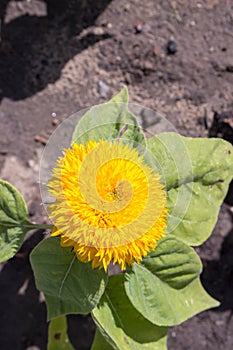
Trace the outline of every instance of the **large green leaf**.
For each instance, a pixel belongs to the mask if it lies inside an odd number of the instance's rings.
[[[42,241],[32,252],[30,258],[35,277],[36,285],[38,289],[44,292],[49,311],[48,317],[51,318],[70,313],[76,313],[87,314],[97,305],[104,291],[107,281],[107,274],[102,270],[92,269],[91,263],[83,263],[78,260],[74,252],[71,251],[71,248],[65,248],[60,246],[60,239],[56,237],[52,237]]]
[[[48,340],[48,345],[47,350],[74,350],[74,348],[70,342],[68,337],[67,334],[67,323],[66,316],[61,316],[63,317],[56,318],[51,321],[49,325]]]
[[[48,320],[49,320],[53,319],[62,315],[71,314],[73,314],[82,313],[77,311],[77,303],[70,299],[66,299],[45,294],[45,296],[47,307],[47,316]]]
[[[144,259],[141,265],[135,263],[131,272],[126,275],[125,287],[127,295],[134,306],[141,314],[151,322],[160,326],[170,326],[177,325],[198,313],[212,307],[218,306],[219,303],[208,295],[202,287],[198,276],[201,271],[201,265],[199,259],[193,249],[182,242],[172,237],[168,237],[160,241],[157,246],[155,252],[152,252],[148,257]]]
[[[161,280],[166,283],[170,286],[176,289],[180,289],[183,288],[199,276],[202,270],[202,265],[200,260],[194,250],[174,237],[170,236],[171,237],[166,237],[159,241],[157,246],[155,250],[151,252],[148,256],[143,259],[142,264],[145,267],[155,275]]]
[[[20,247],[27,231],[29,230],[26,227],[28,214],[25,202],[23,198],[16,188],[7,182],[0,179],[0,262],[4,261],[14,256]]]
[[[171,188],[176,188],[186,181],[192,181],[193,178],[192,167],[190,156],[184,141],[186,138],[181,136],[178,134],[171,132],[169,133],[163,133],[148,139],[148,151],[145,156],[147,163],[148,163],[157,170],[158,170],[162,177],[162,181],[165,185],[168,192]]]
[[[233,147],[227,142],[220,139],[195,139],[183,137],[175,133],[164,133],[152,138],[148,142],[148,146],[147,161],[157,169],[161,174],[167,190],[167,194],[169,213],[167,232],[178,237],[188,244],[193,245],[198,245],[203,243],[210,235],[216,222],[221,204],[227,192],[229,183],[231,181],[233,173]]]
[[[167,328],[163,327],[159,327],[154,325],[143,317],[131,304],[124,290],[124,275],[116,275],[109,278],[109,283],[101,300],[97,307],[91,312],[94,320],[102,334],[108,341],[114,349],[121,350],[141,350],[145,349],[150,350],[166,350],[166,344]],[[99,350],[98,346],[95,350]]]
[[[95,106],[89,109],[79,122],[77,125],[73,134],[72,141],[81,144],[81,143],[85,144],[90,140],[98,141],[102,139],[111,141],[120,136],[122,141],[129,144],[133,147],[137,148],[140,152],[144,152],[146,144],[145,136],[143,133],[141,128],[138,123],[136,118],[128,109],[128,92],[126,87],[119,92],[120,93],[107,103]],[[122,130],[122,136],[120,133]]]

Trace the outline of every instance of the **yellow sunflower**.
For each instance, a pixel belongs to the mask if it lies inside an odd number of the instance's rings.
[[[154,169],[145,164],[143,157],[139,155],[136,149],[117,141],[112,142],[100,140],[99,142],[90,141],[85,145],[72,144],[72,148],[65,151],[63,156],[57,162],[57,166],[53,171],[53,175],[48,184],[49,191],[55,198],[55,202],[49,205],[48,210],[51,218],[55,225],[52,236],[61,235],[61,246],[72,246],[79,260],[83,262],[92,261],[92,267],[107,268],[111,261],[119,264],[122,270],[126,268],[126,264],[132,265],[134,261],[139,262],[148,252],[156,247],[156,242],[165,234],[167,209],[165,192],[161,183],[159,174],[155,173]]]

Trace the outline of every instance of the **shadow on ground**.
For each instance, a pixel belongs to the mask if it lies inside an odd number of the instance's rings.
[[[29,261],[29,253],[33,248],[43,237],[43,233],[38,231],[27,241],[24,244],[17,255],[4,264],[0,276],[0,290],[1,320],[0,337],[1,349],[13,349],[18,350],[25,349],[30,346],[36,345],[41,349],[45,349],[46,336],[47,332],[47,327],[46,322],[41,322],[46,319],[46,311],[45,304],[39,301],[39,293],[36,289],[32,272]]]
[[[216,299],[220,301],[221,306],[214,310],[219,312],[229,310],[233,313],[233,293],[232,295],[233,287],[233,231],[232,229],[224,240],[221,249],[220,256],[219,260],[206,261],[205,259],[203,262],[203,266],[204,268],[202,276],[202,282],[204,286],[208,293]]]
[[[204,260],[203,263],[204,271],[203,269],[202,280],[203,284],[208,293],[216,299],[220,301],[221,305],[215,311],[220,311],[231,310],[231,316],[233,313],[233,228],[225,238],[222,244],[220,254],[220,259],[210,261]],[[209,131],[209,137],[220,137],[233,144],[233,129],[231,124],[232,116],[230,112],[219,114],[215,111],[213,122]],[[230,184],[229,189],[224,201],[228,205],[232,207],[233,205],[233,180]]]
[[[9,1],[1,0],[0,9],[0,17],[2,22],[1,29],[0,56],[0,101],[5,97],[15,100],[21,100],[33,95],[45,88],[49,83],[53,83],[59,79],[61,71],[65,64],[74,56],[99,41],[110,37],[108,34],[96,35],[92,33],[87,33],[81,38],[77,37],[85,29],[93,25],[98,17],[112,0],[102,0],[97,2],[93,0],[64,0],[60,1],[50,0],[46,0],[47,8],[47,16],[31,16],[27,14],[18,17],[9,22],[4,24],[4,18]]]
[[[48,326],[46,318],[46,305],[35,286],[34,276],[29,261],[29,256],[32,250],[44,237],[43,231],[37,231],[27,240],[26,240],[20,250],[15,257],[6,262],[1,271],[0,276],[0,312],[1,318],[0,339],[1,349],[5,349],[24,350],[30,347],[35,347],[42,350],[46,350],[47,346]],[[68,315],[69,335],[76,349],[83,350],[89,350],[93,340],[95,327],[90,316],[78,315]]]

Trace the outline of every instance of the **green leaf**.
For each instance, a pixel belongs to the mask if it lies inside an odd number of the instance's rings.
[[[48,345],[47,350],[74,350],[74,348],[70,342],[68,337],[67,334],[67,323],[66,316],[56,318],[51,321],[49,325],[49,329],[48,336],[49,334],[48,341]]]
[[[15,255],[15,254],[19,249],[28,230],[25,226],[28,222],[27,219],[28,215],[26,206],[25,202],[23,198],[16,188],[7,182],[0,179],[0,262],[7,260]]]
[[[128,103],[129,99],[129,97],[128,90],[126,86],[124,86],[124,88],[116,95],[110,100],[110,102],[121,103]]]
[[[192,271],[191,267],[187,261],[185,263],[185,249],[180,253],[180,257],[177,256],[177,246],[174,253],[181,266],[173,260],[172,253],[170,255],[166,253],[162,255],[158,254],[157,258],[153,256],[153,269],[149,270],[143,265],[134,264],[132,272],[127,274],[126,278],[125,287],[127,295],[134,306],[144,317],[154,324],[161,326],[172,326],[177,325],[190,318],[196,314],[209,308],[215,307],[220,304],[208,295],[203,288],[198,277],[188,284],[184,283],[185,279],[189,280],[192,273],[187,275],[187,271]],[[161,264],[163,260],[165,267],[161,271]],[[193,270],[195,270],[196,263],[194,263]],[[184,269],[184,276],[181,274]],[[159,249],[163,249],[162,245]],[[174,268],[170,267],[174,264]],[[158,262],[158,269],[156,266]]]
[[[100,141],[100,139],[112,141],[116,139],[120,136],[122,142],[129,144],[133,147],[137,148],[139,151],[144,153],[146,145],[146,141],[145,136],[136,118],[128,109],[128,92],[126,86],[122,91],[111,100],[105,104],[97,105],[89,109],[79,122],[76,127],[73,134],[72,141],[81,144],[85,144],[90,140]]]
[[[145,267],[161,280],[165,283],[174,288],[179,289],[183,288],[199,276],[202,270],[202,265],[200,260],[194,250],[174,237],[166,237],[159,241],[155,250],[151,252],[148,256],[144,258],[141,264]]]
[[[220,206],[227,192],[229,184],[232,178],[233,170],[233,147],[226,141],[219,139],[195,139],[183,137],[175,133],[165,133],[148,140],[148,149],[149,151],[145,159],[161,173],[167,190],[167,204],[170,211],[169,214],[167,232],[176,236],[185,242],[190,245],[200,245],[209,237],[214,227],[218,217]]]
[[[101,333],[114,349],[121,350],[141,350],[145,349],[150,350],[166,350],[166,344],[167,328],[163,327],[159,327],[154,325],[143,317],[131,304],[124,290],[124,275],[116,275],[111,277],[110,277],[108,285],[100,302],[92,312],[93,318]]]
[[[56,297],[46,294],[44,294],[45,296],[47,308],[47,319],[50,320],[57,317],[62,316],[60,315],[72,314],[83,313],[77,311],[77,303],[70,299],[66,299],[58,297]]]
[[[30,259],[34,273],[37,288],[44,292],[49,311],[48,316],[49,319],[70,313],[76,313],[87,314],[97,305],[105,289],[107,281],[107,274],[102,270],[92,269],[91,263],[83,263],[78,260],[75,253],[71,251],[71,247],[65,248],[60,246],[60,239],[56,237],[52,237],[44,240],[35,248],[31,254]]]
[[[98,329],[97,327],[93,343],[91,349],[92,350],[111,350],[115,349],[110,345]]]
[[[163,133],[153,137],[148,140],[148,151],[145,157],[146,161],[160,173],[162,177],[162,181],[165,185],[168,192],[172,187],[173,188],[179,187],[181,183],[182,183],[187,179],[188,181],[192,180],[192,168],[190,156],[184,142],[182,137],[180,135],[170,132],[172,133]]]

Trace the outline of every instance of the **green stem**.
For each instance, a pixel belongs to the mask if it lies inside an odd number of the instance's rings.
[[[15,227],[19,227],[28,228],[29,230],[32,229],[52,229],[54,225],[48,224],[35,224],[30,222],[22,223],[23,224],[17,223],[19,224],[15,223],[16,224],[12,223],[1,223],[0,221],[0,226]]]
[[[29,223],[31,224],[27,226],[30,227],[33,229],[52,229],[54,225],[48,224],[37,224]]]

